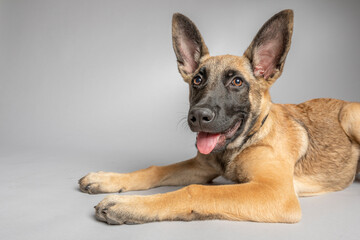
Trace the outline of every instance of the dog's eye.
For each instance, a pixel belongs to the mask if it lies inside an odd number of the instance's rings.
[[[198,85],[197,86],[201,84],[202,82],[202,78],[200,76],[196,76],[192,81],[194,85]]]
[[[243,82],[241,78],[235,77],[237,78],[234,78],[231,82],[232,85],[238,87],[240,87],[241,86]]]

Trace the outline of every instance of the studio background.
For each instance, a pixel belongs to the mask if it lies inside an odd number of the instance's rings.
[[[232,1],[228,0],[216,1],[108,1],[1,0],[0,5],[0,177],[2,189],[0,199],[2,207],[0,236],[4,239],[66,239],[102,237],[180,239],[197,237],[210,239],[238,237],[264,239],[275,237],[279,239],[301,239],[311,236],[329,239],[356,239],[360,232],[357,226],[360,220],[359,212],[360,188],[358,181],[345,191],[301,200],[303,211],[303,222],[293,225],[244,223],[221,221],[211,221],[187,223],[154,223],[137,226],[124,226],[110,227],[93,219],[93,207],[104,195],[91,196],[78,192],[77,180],[90,171],[128,172],[153,165],[163,165],[185,160],[195,155],[195,134],[190,131],[186,123],[188,107],[188,87],[178,72],[171,41],[171,19],[173,13],[180,12],[192,19],[199,29],[212,55],[230,54],[242,55],[263,23],[280,10],[291,8],[296,13],[292,44],[283,73],[271,89],[272,100],[276,103],[298,103],[314,98],[327,97],[360,102],[360,46],[360,1]],[[177,188],[159,188],[152,190],[127,194],[148,194],[175,190]]]

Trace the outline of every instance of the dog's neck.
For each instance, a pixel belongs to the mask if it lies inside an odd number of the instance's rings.
[[[245,142],[247,142],[258,132],[259,132],[262,127],[267,119],[269,115],[269,113],[267,113],[265,117],[262,120],[259,128],[258,129],[254,129],[248,136],[246,136],[242,144],[243,145],[247,143]]]
[[[249,134],[245,136],[241,142],[237,147],[226,149],[223,151],[211,154],[212,156],[215,160],[220,166],[223,172],[225,172],[228,165],[236,156],[246,148],[251,145],[255,142],[252,142],[253,137],[260,132],[267,121],[268,118],[270,113],[270,108],[269,110],[264,117],[260,118],[260,116],[259,116],[255,119],[257,119],[256,123],[259,122],[259,124],[254,124]],[[258,120],[261,119],[261,121]]]

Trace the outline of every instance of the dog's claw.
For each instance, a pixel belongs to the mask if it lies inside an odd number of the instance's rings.
[[[81,184],[82,180],[83,182],[84,177],[83,177],[78,180],[78,184]]]
[[[105,208],[103,209],[102,209],[101,213],[105,215],[107,214],[107,210],[109,209]]]

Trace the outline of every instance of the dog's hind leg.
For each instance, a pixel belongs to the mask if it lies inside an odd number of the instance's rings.
[[[345,132],[352,140],[358,142],[356,143],[360,144],[360,103],[350,103],[346,105],[345,105],[340,112],[339,118],[341,125]]]
[[[345,132],[349,137],[353,141],[358,144],[359,148],[360,146],[360,103],[352,102],[354,103],[349,103],[343,107],[341,111],[340,110],[339,118],[341,125]],[[357,169],[357,173],[359,173],[360,171],[360,157],[358,162]]]
[[[189,160],[166,166],[152,166],[148,168],[129,173],[122,173],[102,172],[90,173],[79,180],[80,190],[84,192],[92,194],[103,193],[121,192],[139,190],[144,190],[161,186],[180,186],[192,184],[203,184],[209,182],[220,174],[213,168],[208,165],[198,160],[198,156],[194,158]]]

